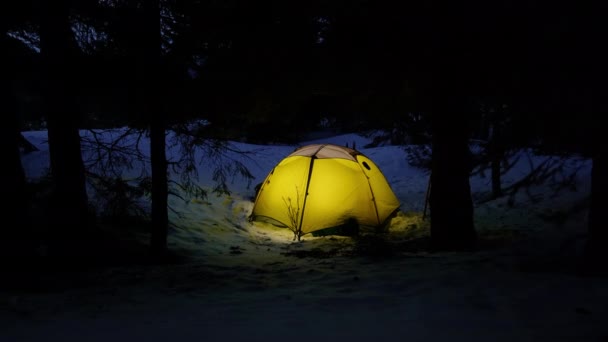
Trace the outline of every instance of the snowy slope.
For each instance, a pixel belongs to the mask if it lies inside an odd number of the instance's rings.
[[[590,161],[571,159],[565,168],[579,170],[573,188],[556,193],[546,184],[532,187],[529,194],[520,191],[512,200],[481,201],[490,189],[490,177],[472,176],[471,183],[475,205],[475,220],[483,247],[476,253],[428,253],[421,246],[420,238],[428,236],[427,224],[420,219],[429,174],[408,164],[405,150],[395,146],[363,148],[370,140],[354,133],[299,144],[317,143],[354,144],[381,168],[402,204],[400,215],[394,219],[384,240],[359,240],[341,236],[304,237],[302,242],[293,242],[291,231],[248,221],[252,206],[253,189],[277,163],[297,146],[267,146],[232,143],[233,149],[255,152],[249,155],[231,151],[227,157],[244,162],[255,179],[249,183],[237,177],[229,181],[231,195],[210,195],[204,200],[171,198],[171,206],[179,211],[170,218],[175,227],[170,234],[170,248],[190,256],[188,263],[177,265],[114,268],[89,276],[96,285],[69,291],[37,294],[15,293],[0,294],[0,341],[36,341],[40,340],[75,341],[141,340],[228,341],[337,341],[403,340],[418,341],[599,341],[608,337],[608,329],[604,324],[608,316],[608,279],[576,277],[569,259],[579,255],[586,222],[585,210],[574,212],[562,221],[550,220],[588,198]],[[49,164],[44,132],[25,132],[26,136],[42,150],[22,156],[29,177],[38,178]],[[542,156],[520,159],[504,178],[505,186],[515,182],[546,158]],[[199,168],[199,183],[210,190],[213,186],[211,168]],[[145,151],[148,147],[145,139],[140,146]],[[174,159],[176,150],[170,150],[169,155]]]

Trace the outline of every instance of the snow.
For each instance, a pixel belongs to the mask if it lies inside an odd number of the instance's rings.
[[[352,133],[292,145],[256,145],[234,142],[224,157],[243,162],[255,178],[250,182],[238,177],[229,179],[230,194],[210,194],[204,199],[170,197],[170,205],[177,210],[170,218],[174,226],[169,235],[169,248],[188,256],[185,263],[162,265],[116,266],[87,275],[87,286],[37,293],[24,291],[0,292],[0,341],[108,341],[113,340],[182,341],[335,341],[403,340],[424,341],[605,341],[608,337],[608,278],[577,276],[576,263],[582,252],[586,223],[586,210],[573,211],[563,220],[548,220],[589,198],[590,161],[573,157],[566,163],[564,172],[579,170],[573,187],[555,193],[549,180],[511,197],[486,201],[490,185],[490,177],[472,176],[471,184],[475,206],[475,220],[481,243],[480,251],[464,253],[431,253],[423,249],[421,239],[428,235],[427,224],[420,219],[429,177],[426,172],[408,164],[405,149],[395,146],[364,148],[372,139]],[[290,231],[247,220],[253,205],[254,188],[280,160],[299,146],[311,143],[353,144],[379,165],[402,204],[400,213],[392,222],[385,240],[331,236],[320,237],[304,236],[302,242],[294,242]],[[28,176],[34,180],[44,175],[49,166],[45,132],[23,132],[41,150],[21,156]],[[503,179],[505,186],[512,184],[549,157],[524,152]],[[212,169],[201,154],[198,183],[209,190],[213,188]],[[176,160],[178,148],[170,144],[169,159]],[[144,137],[139,148],[147,154],[148,144]]]

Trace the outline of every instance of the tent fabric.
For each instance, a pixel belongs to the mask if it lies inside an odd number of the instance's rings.
[[[350,148],[332,145],[313,144],[315,145],[308,145],[300,148],[293,152],[290,156],[295,156],[295,155],[312,157],[316,157],[317,159],[336,158],[341,158],[356,161],[356,156],[359,152]]]
[[[278,226],[289,227],[297,226],[304,234],[323,229],[339,226],[348,222],[355,222],[361,226],[380,226],[386,223],[401,205],[383,174],[373,161],[358,151],[345,147],[328,144],[316,144],[302,147],[293,152],[276,165],[263,182],[257,195],[251,216],[252,220],[270,222]]]

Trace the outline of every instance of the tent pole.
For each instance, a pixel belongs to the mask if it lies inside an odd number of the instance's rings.
[[[359,161],[355,156],[355,158],[356,162],[359,166],[362,172],[366,179],[372,198],[372,203],[373,201],[376,216],[378,224],[379,227],[383,222],[380,221],[379,214],[376,201],[374,192],[370,182],[369,181],[370,178],[364,170]]]
[[[304,213],[308,195],[309,187],[310,182],[312,174],[314,164],[314,160],[317,158],[314,154],[311,158],[309,169],[304,196],[304,198],[302,206],[302,210],[299,223],[299,226],[296,233],[298,241],[300,240],[302,230]]]

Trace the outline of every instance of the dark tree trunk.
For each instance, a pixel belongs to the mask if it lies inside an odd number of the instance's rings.
[[[145,1],[143,12],[144,34],[142,38],[142,59],[144,63],[143,73],[139,79],[143,80],[144,102],[143,106],[147,119],[150,124],[151,160],[152,178],[152,204],[151,249],[153,256],[159,258],[164,257],[167,251],[168,217],[168,177],[166,153],[165,130],[166,126],[159,87],[163,86],[161,79],[162,74],[161,67],[160,4],[158,0]]]
[[[16,109],[15,97],[13,93],[12,84],[14,76],[11,70],[14,56],[10,52],[8,57],[0,67],[0,100],[4,122],[0,136],[0,145],[1,155],[4,159],[7,176],[4,180],[4,196],[8,199],[3,206],[3,213],[2,218],[5,223],[0,239],[8,242],[6,246],[2,246],[1,254],[13,255],[19,251],[15,250],[21,243],[15,244],[15,240],[21,240],[25,238],[28,206],[26,192],[26,180],[20,154],[20,144],[21,134]],[[7,51],[8,47],[5,27],[0,27],[0,51]]]
[[[163,122],[153,122],[150,127],[151,151],[152,177],[152,223],[151,244],[152,250],[154,255],[159,257],[165,254],[167,247],[168,221],[168,188],[167,165],[165,147],[165,128]]]
[[[494,155],[491,161],[492,183],[492,194],[493,198],[498,198],[502,196],[501,179],[501,170],[500,166],[501,162],[499,155]]]
[[[430,200],[431,226],[431,238],[432,248],[436,250],[462,250],[474,248],[476,240],[476,236],[473,219],[473,208],[469,180],[471,168],[471,157],[468,144],[468,123],[460,99],[450,95],[443,95],[438,98],[433,114],[432,171],[431,177],[432,189]]]
[[[69,6],[67,0],[43,2],[42,9],[42,18],[40,36],[44,75],[44,95],[46,115],[48,126],[48,136],[50,155],[51,173],[54,187],[50,205],[51,213],[50,223],[56,244],[58,254],[72,253],[66,248],[73,237],[85,233],[88,221],[88,204],[85,183],[85,177],[79,133],[79,114],[75,106],[75,100],[72,95],[75,89],[71,75],[73,75],[72,62],[76,52],[76,48],[69,19]]]
[[[589,237],[586,252],[587,265],[593,273],[600,271],[601,266],[606,273],[605,265],[605,261],[608,256],[608,230],[606,226],[607,218],[604,202],[608,195],[608,162],[604,148],[593,156],[591,196],[591,202],[589,214]]]
[[[606,262],[608,255],[608,213],[605,202],[608,197],[608,146],[606,142],[606,126],[600,119],[608,110],[606,99],[608,95],[608,87],[605,81],[608,77],[608,68],[606,61],[608,54],[603,46],[596,43],[603,38],[606,31],[601,23],[604,15],[605,4],[593,2],[593,6],[586,7],[588,15],[580,18],[577,24],[578,31],[577,41],[581,42],[581,49],[574,50],[578,59],[571,66],[576,66],[577,71],[581,70],[581,81],[568,83],[584,94],[582,103],[577,105],[584,109],[584,116],[576,116],[580,121],[586,121],[587,125],[584,138],[588,139],[588,149],[592,154],[591,190],[590,207],[588,217],[588,240],[585,253],[585,265],[590,273],[608,275],[608,269]]]
[[[25,173],[21,161],[19,145],[19,139],[20,135],[18,121],[13,106],[10,106],[11,99],[6,98],[2,103],[6,106],[7,113],[4,115],[5,123],[3,131],[0,135],[4,159],[7,164],[5,169],[8,173],[5,183],[4,194],[8,200],[5,207],[6,215],[3,215],[3,221],[10,223],[7,228],[7,233],[15,237],[22,235],[20,230],[23,228],[23,224],[27,217],[27,207],[26,182]],[[5,97],[4,89],[0,89]]]
[[[19,148],[19,125],[12,103],[14,98],[10,98],[4,79],[2,79],[0,101],[5,106],[2,110],[4,121],[0,135],[0,148],[3,159],[6,177],[3,181],[3,195],[5,199],[2,207],[2,216],[3,223],[0,232],[0,266],[3,272],[14,269],[18,270],[35,255],[34,242],[37,236],[32,236],[29,215],[28,197],[26,193],[26,180],[24,170],[22,166]],[[4,283],[19,279],[7,279]]]
[[[498,123],[494,123],[493,126],[492,134],[490,137],[490,144],[489,148],[491,169],[492,191],[493,198],[498,198],[502,196],[501,179],[501,163],[504,157],[504,149],[502,145],[500,128]]]
[[[470,105],[467,101],[477,90],[480,74],[478,67],[475,63],[476,51],[479,45],[475,23],[461,19],[468,17],[469,6],[453,2],[446,2],[444,6],[438,6],[432,10],[433,24],[430,29],[430,40],[428,47],[429,60],[423,64],[427,71],[430,82],[429,86],[432,132],[431,190],[430,201],[431,233],[431,247],[435,250],[470,250],[476,247],[476,235],[473,216],[474,212],[469,180],[472,167],[472,157],[469,149],[470,121]]]

